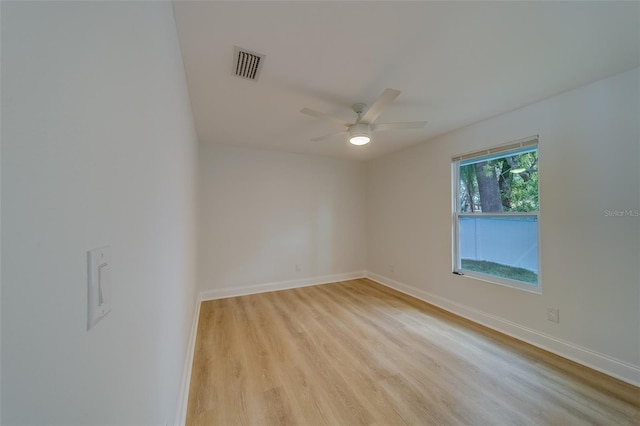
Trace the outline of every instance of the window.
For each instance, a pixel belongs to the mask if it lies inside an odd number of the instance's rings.
[[[538,138],[534,137],[492,149],[453,158],[454,192],[455,196],[454,211],[454,273],[470,276],[495,283],[540,293],[538,242],[539,192],[538,187]]]

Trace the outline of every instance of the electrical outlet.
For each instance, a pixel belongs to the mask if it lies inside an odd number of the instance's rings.
[[[300,264],[296,264],[295,267],[295,271],[297,272],[301,272],[302,270],[302,265]]]
[[[395,266],[393,265],[389,265],[389,271],[392,273],[396,272],[395,271]]]
[[[559,308],[547,308],[547,320],[552,322],[559,323]]]

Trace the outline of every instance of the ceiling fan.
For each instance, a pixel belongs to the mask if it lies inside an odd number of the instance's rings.
[[[340,118],[334,117],[308,108],[304,108],[299,112],[313,117],[327,120],[345,126],[346,130],[311,139],[313,141],[318,141],[328,139],[337,135],[348,134],[350,143],[354,145],[364,145],[370,142],[372,132],[380,131],[423,128],[426,125],[427,121],[411,122],[381,123],[376,124],[375,121],[383,110],[391,104],[400,93],[399,90],[387,88],[383,92],[367,110],[367,104],[361,103],[357,103],[353,104],[352,108],[357,115],[357,120],[353,123],[348,123]]]

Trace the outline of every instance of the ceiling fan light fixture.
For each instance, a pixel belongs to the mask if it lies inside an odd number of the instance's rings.
[[[359,146],[364,145],[370,142],[370,125],[363,123],[358,123],[353,125],[349,129],[349,141],[351,144]]]
[[[366,136],[354,136],[350,138],[350,142],[351,144],[359,146],[364,145],[370,142],[370,137]]]

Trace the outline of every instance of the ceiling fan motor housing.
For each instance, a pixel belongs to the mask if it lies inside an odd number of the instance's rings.
[[[371,129],[369,124],[363,123],[357,123],[349,127],[349,131],[350,143],[357,145],[363,145],[369,142],[370,140]]]

